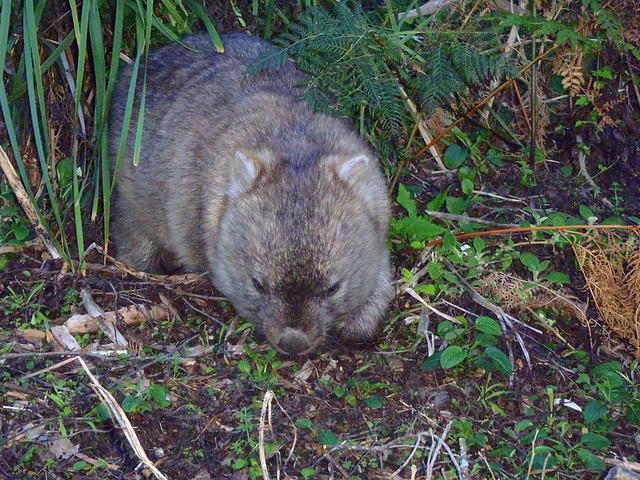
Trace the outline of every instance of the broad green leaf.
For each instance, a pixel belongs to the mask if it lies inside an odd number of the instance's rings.
[[[248,462],[246,459],[242,458],[238,458],[233,464],[233,468],[236,469],[241,469],[247,466]]]
[[[503,156],[502,154],[493,149],[489,149],[485,155],[485,158],[491,163],[496,166],[501,167],[504,165]]]
[[[85,469],[90,468],[90,464],[84,461],[78,461],[73,464],[72,469],[75,471],[80,471]]]
[[[149,395],[154,399],[156,403],[162,407],[168,407],[171,403],[167,397],[169,392],[164,386],[160,385],[150,385],[147,391],[148,391]]]
[[[485,353],[492,361],[499,371],[503,373],[508,376],[512,375],[513,371],[512,365],[510,361],[508,356],[500,350],[494,347],[488,347],[485,351]]]
[[[579,449],[578,452],[578,457],[588,469],[603,472],[606,470],[606,465],[601,459],[594,455],[589,450],[585,449]]]
[[[614,79],[613,78],[611,70],[611,67],[607,66],[604,67],[600,69],[596,70],[595,69],[592,73],[593,75],[610,80]]]
[[[569,217],[566,213],[560,212],[555,212],[548,215],[548,216],[542,223],[543,226],[565,226],[566,222]]]
[[[522,432],[534,424],[529,420],[521,420],[516,424],[515,429],[518,432]]]
[[[309,478],[313,475],[315,474],[315,469],[311,468],[302,468],[300,472],[304,479],[308,479]]]
[[[597,222],[598,218],[589,208],[583,205],[580,205],[579,210],[580,215],[586,220],[589,225],[595,224]]]
[[[454,197],[448,196],[446,199],[446,204],[447,210],[450,214],[460,215],[466,211],[470,204],[469,200],[465,198]]]
[[[451,232],[447,231],[443,234],[442,244],[445,249],[451,251],[457,249],[458,246],[459,248],[459,244],[456,238]]]
[[[422,371],[432,371],[437,369],[441,367],[441,352],[435,352],[434,354],[428,357],[420,364],[419,369]]]
[[[448,192],[452,186],[448,186],[444,191],[440,193],[430,201],[427,205],[427,210],[438,211],[442,206],[445,202]]]
[[[332,432],[328,431],[322,431],[318,433],[318,441],[323,445],[335,445],[339,444],[337,436]]]
[[[618,217],[609,217],[601,221],[602,226],[603,225],[626,225],[625,221],[622,218]]]
[[[428,241],[441,234],[445,231],[442,227],[435,225],[429,220],[423,217],[414,216],[416,217],[405,217],[398,220],[392,220],[391,229],[392,234],[396,235],[400,235],[411,240],[417,239],[423,241]]]
[[[576,105],[585,106],[589,104],[589,101],[587,96],[586,95],[582,95],[577,99],[575,103]]]
[[[523,264],[531,269],[533,268],[536,270],[540,262],[538,258],[534,255],[530,253],[526,252],[521,254],[520,259]]]
[[[594,400],[587,405],[584,409],[583,414],[585,422],[592,423],[598,420],[604,416],[607,412],[607,408],[605,404],[598,400]]]
[[[299,428],[305,428],[311,430],[313,430],[313,426],[312,422],[308,419],[299,419],[295,421],[296,426]]]
[[[459,364],[466,358],[466,354],[462,348],[454,345],[446,348],[442,353],[440,360],[441,365],[443,369],[451,368]]]
[[[454,144],[449,146],[446,150],[444,154],[443,161],[444,165],[449,169],[455,169],[459,167],[465,160],[468,152],[459,146]]]
[[[441,278],[444,272],[444,268],[442,264],[433,262],[427,265],[427,271],[429,275],[432,280],[437,280]]]
[[[485,244],[484,240],[480,237],[475,237],[473,240],[473,246],[477,253],[481,253],[484,249],[485,248]]]
[[[430,296],[434,296],[436,293],[436,289],[435,285],[431,284],[422,284],[417,287],[416,290],[418,293],[422,293]]]
[[[445,320],[439,323],[436,328],[437,335],[442,338],[444,338],[449,332],[453,330],[453,324],[451,321]]]
[[[476,337],[476,340],[479,346],[483,347],[487,347],[494,346],[498,344],[498,339],[496,335],[479,332]],[[484,358],[483,356],[478,358]],[[490,363],[490,361],[485,358]],[[491,364],[489,368],[492,366]]]
[[[415,201],[411,198],[410,194],[407,190],[403,184],[399,184],[398,191],[397,199],[398,203],[408,212],[409,216],[417,216],[417,207]]]
[[[581,437],[580,442],[586,446],[598,450],[603,450],[609,447],[610,441],[604,436],[599,434],[593,433],[586,433]]]
[[[500,326],[496,321],[489,317],[485,316],[481,316],[477,318],[475,323],[475,327],[482,332],[489,334],[498,336],[502,334],[502,330]]]
[[[22,222],[15,222],[12,226],[12,231],[17,241],[20,242],[24,241],[28,237],[29,233],[29,228]]]
[[[627,407],[625,416],[628,423],[636,426],[640,425],[640,401],[635,402],[631,402]]]
[[[129,413],[133,412],[137,406],[141,403],[141,399],[135,397],[131,395],[128,395],[122,400],[121,405],[122,409],[126,412]]]
[[[365,405],[371,408],[372,408],[376,409],[381,407],[383,402],[381,398],[377,395],[371,395],[364,400]]]
[[[469,195],[473,192],[474,186],[473,182],[470,180],[466,178],[464,178],[461,183],[461,187],[463,192],[467,195]]]
[[[239,362],[237,366],[240,371],[246,374],[249,374],[251,370],[251,367],[248,361],[244,360],[243,360]]]

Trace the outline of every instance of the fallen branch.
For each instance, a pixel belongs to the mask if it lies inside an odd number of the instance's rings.
[[[138,325],[150,319],[158,321],[168,320],[169,316],[169,312],[167,308],[162,305],[156,305],[150,308],[142,305],[131,305],[126,307],[121,308],[117,311],[105,312],[103,317],[106,321],[115,322],[117,318],[121,318],[127,325]],[[99,321],[90,314],[77,314],[70,317],[64,324],[71,334],[75,334],[94,333],[100,330]]]

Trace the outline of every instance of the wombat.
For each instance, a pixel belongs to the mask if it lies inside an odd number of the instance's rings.
[[[289,60],[285,65],[247,76],[244,72],[270,44],[244,34],[223,35],[224,54],[217,53],[208,36],[194,35],[182,39],[186,47],[173,43],[150,53],[146,73],[146,102],[139,165],[133,163],[136,124],[142,89],[142,68],[124,155],[117,170],[113,212],[113,235],[117,256],[125,263],[137,269],[156,273],[173,261],[190,271],[208,271],[215,287],[229,299],[239,314],[255,323],[258,331],[279,351],[293,355],[306,353],[323,342],[332,330],[351,340],[369,340],[379,331],[385,310],[393,295],[387,238],[390,210],[385,181],[375,158],[361,139],[338,119],[312,112],[303,99],[299,84],[307,78]],[[110,122],[110,157],[114,174],[131,74],[129,66],[114,93]]]

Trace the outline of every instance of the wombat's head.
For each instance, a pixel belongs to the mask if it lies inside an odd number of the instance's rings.
[[[305,353],[322,343],[332,328],[351,338],[366,339],[376,334],[384,311],[392,295],[387,240],[389,209],[384,182],[376,164],[368,151],[348,151],[343,155],[327,155],[317,159],[283,159],[269,150],[236,152],[231,162],[227,209],[221,222],[218,237],[207,253],[214,284],[232,302],[239,314],[253,321],[259,331],[280,351],[294,355]]]

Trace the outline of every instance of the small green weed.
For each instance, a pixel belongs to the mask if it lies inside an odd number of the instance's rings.
[[[30,223],[27,218],[23,216],[22,210],[17,206],[14,193],[6,182],[0,182],[0,247],[5,246],[24,246],[26,241],[31,238]],[[0,254],[0,271],[4,269],[8,260],[8,254]]]
[[[238,363],[238,368],[245,378],[263,384],[267,387],[276,383],[278,379],[275,372],[281,368],[283,362],[280,360],[274,360],[278,352],[274,349],[270,349],[264,356],[254,351],[249,347],[245,345],[245,351],[252,361],[242,360]]]
[[[240,432],[244,433],[244,437],[237,440],[232,444],[231,448],[237,456],[236,458],[229,458],[229,465],[235,470],[246,470],[250,479],[255,479],[262,475],[262,471],[258,457],[258,444],[255,439],[258,435],[258,417],[255,412],[250,409],[245,407],[238,411],[235,415],[239,422],[237,428]],[[269,444],[269,453],[273,452],[274,448],[274,444]],[[265,444],[265,454],[267,450],[267,446]]]
[[[499,336],[503,334],[500,325],[491,318],[483,316],[477,318],[475,322],[469,325],[465,318],[460,317],[457,325],[447,320],[440,322],[437,327],[437,336],[449,345],[442,351],[436,352],[419,365],[421,370],[429,371],[438,368],[451,369],[457,366],[463,366],[468,362],[479,368],[489,371],[498,371],[508,376],[512,373],[512,366],[508,356],[495,346],[499,343]]]
[[[153,411],[157,408],[166,408],[170,406],[172,397],[169,390],[162,385],[156,384],[152,384],[146,387],[138,386],[132,382],[127,389],[133,387],[139,391],[133,394],[126,394],[121,403],[122,408],[126,413],[134,412],[141,413]]]

